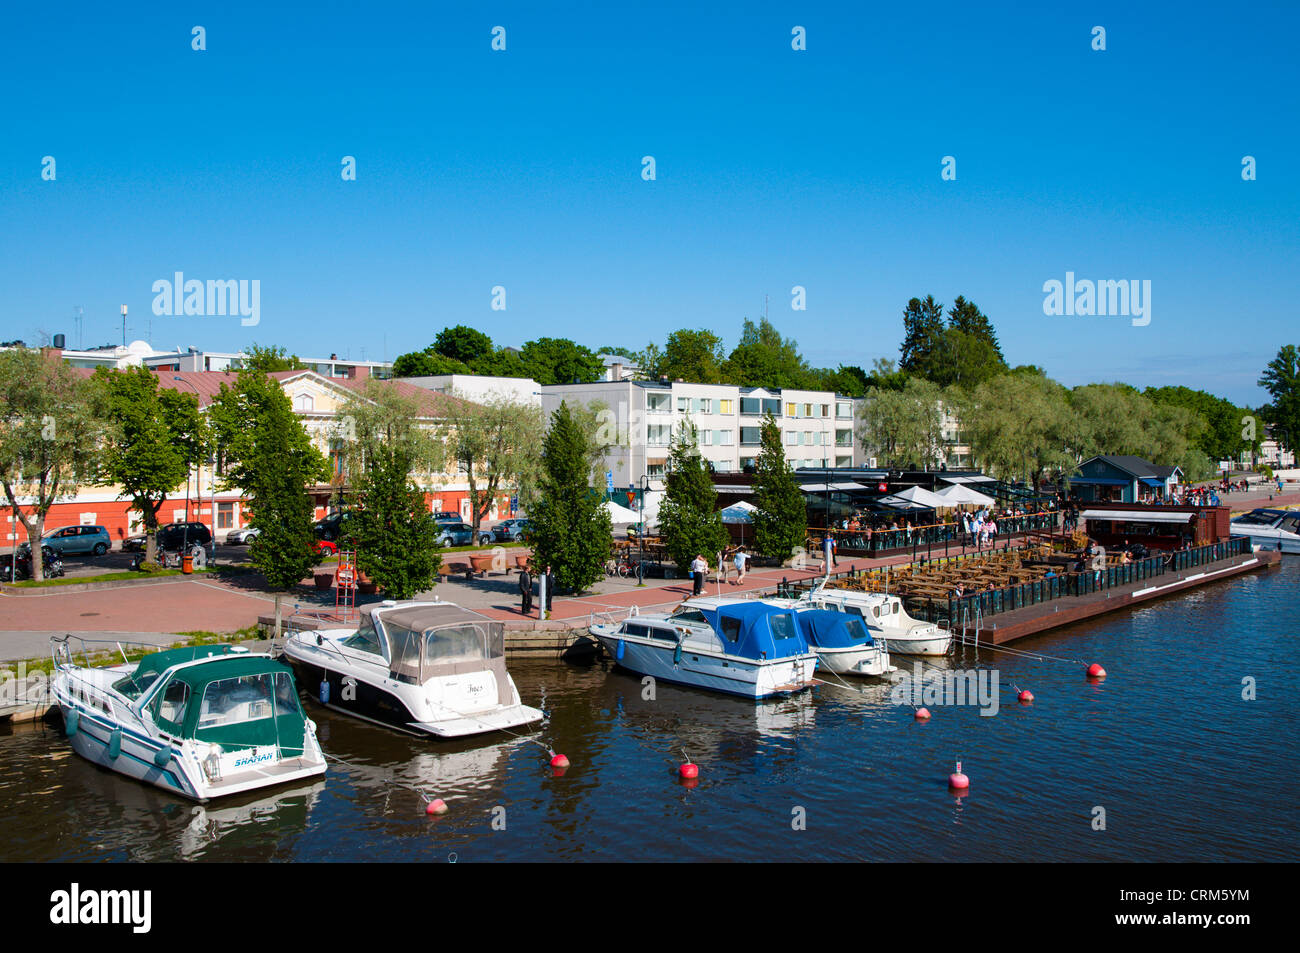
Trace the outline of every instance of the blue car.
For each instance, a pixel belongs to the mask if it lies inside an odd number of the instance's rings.
[[[47,547],[63,557],[73,554],[88,554],[99,556],[106,554],[112,548],[112,541],[106,527],[97,525],[63,527],[48,531],[42,538],[42,546]],[[30,546],[24,542],[19,548],[20,552],[30,552]]]
[[[437,522],[435,529],[438,546],[445,548],[455,546],[471,545],[474,541],[474,532],[471,526],[463,522],[456,523],[452,522]]]

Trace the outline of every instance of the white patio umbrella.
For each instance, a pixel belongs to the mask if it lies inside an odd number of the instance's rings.
[[[910,510],[931,508],[924,504],[909,500],[903,499],[896,495],[889,496],[880,498],[877,502],[895,509]]]
[[[613,502],[607,500],[602,505],[610,515],[611,523],[616,524],[626,524],[635,523],[640,520],[640,516],[638,512]]]
[[[756,511],[757,507],[744,501],[740,501],[720,511],[722,522],[727,523],[752,523],[752,513]]]
[[[947,506],[968,505],[993,506],[996,502],[993,498],[974,490],[963,484],[951,485],[935,494],[947,501],[943,505]]]

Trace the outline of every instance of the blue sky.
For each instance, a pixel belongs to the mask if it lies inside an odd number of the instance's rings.
[[[1297,6],[1099,3],[928,5],[757,3],[707,5],[315,3],[297,13],[269,3],[147,4],[10,5],[0,37],[0,334],[36,342],[41,331],[74,334],[74,307],[84,307],[86,345],[120,341],[120,303],[130,305],[129,338],[151,336],[155,346],[233,350],[255,341],[310,355],[386,358],[427,345],[445,324],[472,324],[506,345],[545,335],[637,349],[679,327],[711,327],[734,345],[743,317],[757,317],[768,294],[772,321],[819,366],[897,357],[905,300],[931,292],[944,303],[963,293],[992,317],[1011,363],[1037,363],[1066,384],[1105,380],[1198,386],[1251,405],[1266,399],[1255,379],[1282,343],[1297,343],[1300,234]],[[150,317],[153,282],[179,271],[198,279],[260,279],[260,325],[220,316]],[[1151,319],[1043,315],[1044,281],[1077,278],[1151,280]],[[357,157],[357,181],[340,179],[342,156]],[[807,28],[807,51],[790,50],[794,25]],[[489,49],[494,25],[506,27],[506,52]],[[641,156],[655,156],[657,180],[641,180]],[[790,309],[793,286],[807,288],[807,311]],[[1241,180],[1244,155],[1257,158],[1258,180]],[[191,50],[192,26],[206,27],[206,51]],[[956,181],[940,180],[944,155],[956,157]],[[506,311],[490,310],[494,285],[506,287]],[[1091,50],[1093,26],[1106,27],[1106,51]],[[56,158],[56,180],[40,177],[45,155]]]

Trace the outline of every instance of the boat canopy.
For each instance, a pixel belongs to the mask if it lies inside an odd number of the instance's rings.
[[[278,746],[286,754],[301,753],[304,747],[305,723],[291,670],[266,656],[227,654],[205,662],[171,671],[146,708],[159,727],[170,733],[231,748]]]
[[[731,654],[750,659],[775,659],[807,654],[811,651],[792,610],[755,602],[745,602],[714,607],[700,605],[699,609],[723,640],[724,648]]]
[[[144,693],[163,672],[174,666],[191,662],[201,658],[224,656],[234,652],[234,646],[227,644],[214,645],[184,646],[155,652],[145,656],[139,661],[133,672],[118,680],[113,686],[114,690],[134,700]]]
[[[394,679],[412,684],[423,684],[432,678],[488,670],[495,672],[500,704],[508,704],[511,697],[504,656],[504,627],[502,623],[454,605],[437,603],[419,603],[390,608],[382,606],[369,607],[370,619],[378,623],[388,642],[390,673]]]
[[[873,644],[872,638],[862,619],[836,611],[819,609],[811,609],[797,613],[797,619],[809,644],[818,648],[847,648]]]

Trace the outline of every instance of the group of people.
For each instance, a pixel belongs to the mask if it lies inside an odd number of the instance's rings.
[[[741,585],[744,581],[750,556],[743,545],[725,549],[717,554],[717,562],[719,574],[719,582],[726,582],[730,585]],[[710,566],[703,554],[697,554],[690,564],[690,571],[693,583],[693,594],[697,596],[701,594]],[[737,577],[735,581],[728,581],[728,558],[735,567]]]
[[[526,616],[532,614],[534,579],[532,572],[532,562],[527,562],[520,570],[518,577],[518,588],[521,595],[521,613]],[[543,575],[538,577],[536,582],[539,586],[544,582],[545,603],[544,608],[547,613],[551,611],[556,581],[551,566],[547,565]]]
[[[978,550],[982,550],[995,544],[998,528],[996,520],[992,512],[985,506],[973,512],[961,512],[959,518],[962,530],[964,546],[974,545]]]

